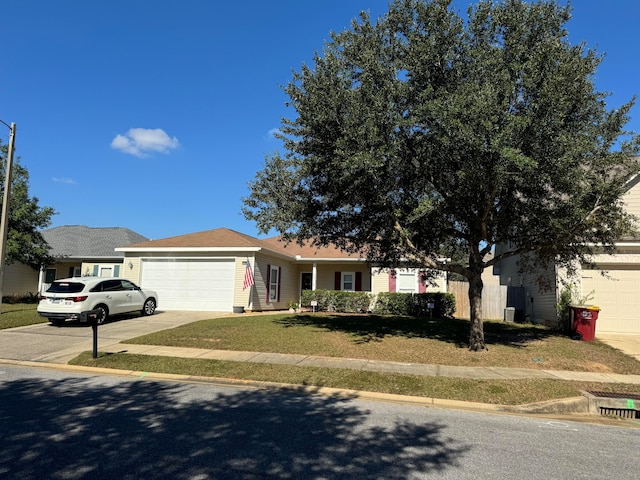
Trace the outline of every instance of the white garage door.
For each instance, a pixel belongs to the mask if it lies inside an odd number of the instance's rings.
[[[603,332],[640,333],[640,269],[635,266],[603,266],[610,278],[602,277],[600,270],[583,270],[582,277],[582,291],[585,296],[593,291],[593,298],[587,303],[596,305],[601,308],[596,325],[596,333]]]
[[[159,293],[159,310],[223,311],[232,311],[233,307],[235,264],[234,260],[202,259],[144,259],[142,263],[142,285],[146,288],[154,289]]]

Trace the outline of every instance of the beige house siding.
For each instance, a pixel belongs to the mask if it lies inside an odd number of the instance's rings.
[[[45,270],[53,269],[56,270],[56,279],[67,278],[71,276],[74,269],[79,267],[82,275],[83,271],[81,262],[66,262],[64,263],[58,263],[54,265],[46,267]]]
[[[556,307],[558,299],[558,283],[555,268],[551,268],[546,271],[533,271],[520,273],[517,263],[519,257],[515,256],[503,260],[499,263],[500,279],[500,284],[515,287],[523,287],[525,292],[525,307],[524,314],[531,322],[535,323],[555,325],[557,321],[557,316]],[[547,288],[540,288],[539,278],[543,278]]]
[[[97,266],[98,270],[98,275],[96,276],[101,276],[100,273],[103,269],[111,269],[111,275],[103,275],[106,276],[117,276],[119,277],[123,275],[125,269],[123,264],[118,262],[114,263],[115,262],[106,261],[104,262],[83,262],[81,269],[81,276],[94,276],[95,270]]]
[[[297,291],[299,282],[298,279],[298,268],[286,259],[276,256],[261,254],[257,254],[255,258],[254,280],[255,284],[252,290],[251,308],[256,311],[285,309],[289,301],[298,299],[299,295]],[[268,301],[267,296],[267,270],[269,266],[274,267],[280,267],[280,282],[279,301]],[[244,269],[241,276],[236,278],[236,290],[238,283],[242,289],[242,280],[244,276]]]
[[[235,274],[234,297],[233,306],[242,306],[248,309],[250,301],[250,295],[254,287],[244,289],[244,279],[247,267],[246,263],[248,259],[252,272],[255,270],[255,260],[253,256],[245,257],[235,257]]]
[[[361,291],[371,291],[371,277],[368,265],[361,262],[350,264],[319,264],[317,267],[317,272],[318,276],[316,289],[334,290],[335,286],[335,276],[336,272],[343,272],[360,273],[362,277]]]
[[[141,257],[125,257],[122,269],[121,270],[121,277],[132,281],[137,284],[141,283],[140,282],[141,276]],[[139,285],[143,287],[145,285]]]
[[[373,268],[371,276],[371,289],[372,293],[389,292],[389,277],[388,275],[389,269],[381,269]],[[438,271],[437,276],[427,283],[425,291],[434,293],[437,292],[447,292],[447,274],[443,271]]]
[[[640,218],[640,184],[635,184],[622,198],[623,202],[626,207],[626,211]]]
[[[426,284],[426,292],[447,292],[447,273],[443,271],[438,271],[437,277],[433,279],[434,284]]]
[[[375,294],[389,291],[389,286],[388,269],[381,269],[373,268],[371,275],[371,292]]]
[[[286,309],[289,302],[299,302],[301,292],[301,273],[313,273],[313,264],[291,262],[276,256],[259,253],[255,258],[256,269],[254,273],[255,285],[252,290],[251,309],[257,311]],[[364,263],[359,262],[351,264],[343,264],[321,263],[316,264],[316,290],[333,290],[335,286],[335,272],[341,272],[362,273],[362,291],[371,291],[371,278],[368,265]],[[267,291],[266,282],[268,265],[281,267],[280,296],[280,302],[267,302]],[[238,296],[238,289],[242,289],[242,280],[244,276],[244,269],[237,270],[236,300],[248,297]]]
[[[4,270],[3,295],[10,296],[14,295],[19,296],[31,294],[37,294],[38,279],[39,273],[26,265],[18,263],[13,263],[15,264],[6,265]]]

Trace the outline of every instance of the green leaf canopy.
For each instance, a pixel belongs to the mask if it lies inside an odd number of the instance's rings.
[[[484,349],[481,327],[481,271],[509,255],[532,254],[538,263],[585,258],[594,245],[612,246],[615,240],[634,233],[634,219],[626,213],[620,199],[639,170],[639,137],[624,130],[633,100],[619,108],[607,110],[606,94],[596,91],[593,78],[603,57],[582,45],[571,45],[564,26],[570,18],[570,9],[551,1],[526,2],[522,0],[482,1],[470,8],[465,18],[456,13],[448,0],[395,0],[386,14],[374,22],[363,12],[348,30],[333,34],[322,52],[315,54],[312,67],[304,64],[285,88],[297,117],[283,120],[281,135],[286,153],[267,156],[264,168],[250,184],[251,194],[243,200],[245,217],[255,220],[263,233],[275,229],[290,239],[311,239],[320,244],[334,243],[347,248],[363,250],[371,261],[393,267],[401,262],[451,271],[469,278],[472,328],[480,326],[471,342],[474,349]],[[496,243],[511,245],[510,249],[486,263],[484,257]]]

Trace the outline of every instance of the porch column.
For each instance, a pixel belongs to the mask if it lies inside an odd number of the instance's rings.
[[[312,275],[312,291],[314,291],[316,290],[317,280],[317,264],[315,263],[313,264]]]
[[[44,267],[45,266],[41,265],[39,270],[38,281],[38,292],[39,294],[42,293],[42,288],[44,280]]]

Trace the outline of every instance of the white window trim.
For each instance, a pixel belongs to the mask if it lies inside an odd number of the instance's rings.
[[[268,299],[270,303],[274,303],[278,301],[279,295],[279,285],[280,281],[279,277],[280,267],[277,265],[270,265],[269,288],[269,299]],[[275,282],[273,281],[275,277]]]
[[[341,272],[341,290],[344,291],[355,291],[355,272]],[[351,282],[352,288],[350,289],[345,288],[345,276],[348,276],[346,275],[351,275]]]

